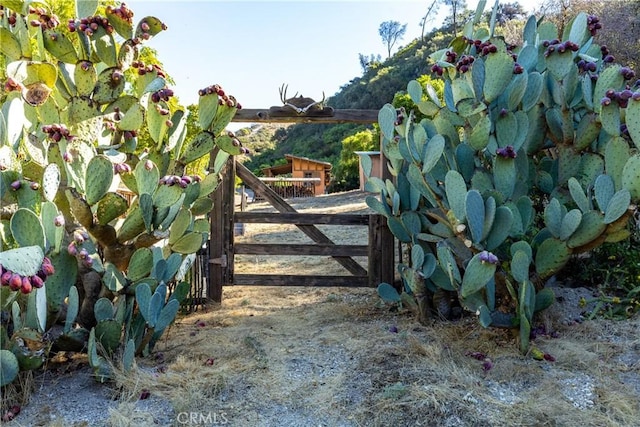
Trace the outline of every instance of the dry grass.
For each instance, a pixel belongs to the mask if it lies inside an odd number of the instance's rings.
[[[620,322],[597,320],[568,325],[562,319],[561,307],[555,305],[536,321],[559,333],[559,338],[537,338],[534,345],[557,358],[555,362],[537,361],[519,354],[513,330],[481,328],[471,316],[456,322],[437,322],[427,326],[416,323],[413,314],[383,305],[373,289],[289,287],[225,287],[222,303],[179,318],[156,348],[156,358],[141,359],[132,373],[117,375],[120,405],[109,412],[107,425],[142,427],[156,422],[135,410],[134,403],[144,389],[167,400],[175,412],[220,413],[232,426],[448,426],[637,426],[640,419],[640,318]],[[483,361],[469,356],[470,352],[483,352],[492,363],[492,369],[483,370]],[[266,238],[270,233],[266,229],[257,234],[250,230],[243,238]],[[362,201],[348,210],[366,209]],[[353,204],[354,193],[345,196]],[[303,269],[313,271],[306,263]],[[397,334],[389,330],[397,326]]]

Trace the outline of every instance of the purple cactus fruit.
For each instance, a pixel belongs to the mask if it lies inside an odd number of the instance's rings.
[[[36,182],[31,182],[30,184],[30,188],[35,191],[37,191],[39,188],[39,184]]]
[[[54,224],[57,228],[58,227],[64,226],[65,223],[64,216],[60,214],[61,215],[57,215],[54,219]]]
[[[604,96],[601,100],[601,105],[603,106],[607,106],[611,104],[611,98]]]
[[[12,291],[16,291],[20,289],[22,285],[22,278],[19,274],[15,273],[12,273],[10,278],[9,281],[9,286]]]
[[[181,177],[181,180],[187,182],[189,185],[193,180],[194,179],[190,176],[186,175]]]
[[[192,178],[194,182],[200,182],[202,180],[200,176],[198,175],[193,175]]]
[[[597,70],[597,66],[595,62],[587,62],[587,63],[586,67],[588,71],[595,72]]]
[[[13,274],[10,270],[5,270],[0,277],[0,284],[3,286],[9,286],[10,282],[10,280]]]
[[[55,270],[53,266],[50,262],[51,261],[47,262],[43,261],[43,263],[41,267],[41,270],[44,272],[46,276],[50,276],[54,274],[55,272]],[[45,260],[49,259],[45,257]]]
[[[606,55],[603,59],[603,62],[606,63],[611,63],[615,61],[615,57],[614,56],[609,54],[610,55]]]
[[[153,169],[154,165],[152,161],[150,160],[146,160],[144,164],[145,169],[149,171],[151,171]]]
[[[633,92],[631,90],[627,89],[620,92],[619,97],[620,99],[627,100],[633,96]]]
[[[190,183],[185,180],[180,179],[180,181],[178,183],[179,186],[184,189],[185,188],[187,188],[189,184]]]
[[[35,275],[30,277],[31,284],[36,288],[41,288],[44,286],[44,282],[42,278],[41,278],[37,275]]]
[[[640,101],[640,91],[639,91],[632,93],[632,99],[635,101]]]
[[[68,245],[67,250],[69,254],[70,255],[75,257],[76,255],[77,257],[78,250],[77,252],[77,247],[75,243],[76,242],[72,242]]]
[[[83,260],[85,260],[87,259],[89,255],[87,250],[84,248],[82,248],[78,253],[78,257]]]
[[[22,277],[22,281],[20,289],[22,293],[27,294],[31,292],[33,288],[30,278],[25,276],[26,277]]]
[[[166,175],[159,179],[159,184],[164,185],[168,183],[172,178],[170,175]]]
[[[86,239],[85,238],[80,230],[76,230],[75,232],[74,230],[73,236],[74,242],[79,245],[83,243]]]
[[[14,181],[10,184],[11,188],[15,191],[19,190],[21,188],[22,184],[20,180],[15,180],[17,181]]]
[[[63,160],[68,163],[71,163],[73,160],[73,158],[71,154],[67,151],[65,151],[62,156]]]
[[[92,258],[88,257],[85,257],[82,262],[85,267],[90,268],[92,267],[94,262]]]
[[[168,128],[171,128],[173,126],[173,122],[171,120],[167,120],[166,119],[165,124]]]
[[[484,252],[481,252],[479,257],[482,263],[486,262],[492,264],[497,264],[499,260],[498,260],[497,256],[492,253],[487,251],[482,251]]]
[[[141,29],[145,32],[149,31],[150,27],[148,23],[145,21],[143,21],[140,25]]]
[[[508,145],[505,147],[496,149],[496,154],[502,157],[507,158],[512,158],[512,159],[517,157],[517,154],[514,149],[512,145]]]

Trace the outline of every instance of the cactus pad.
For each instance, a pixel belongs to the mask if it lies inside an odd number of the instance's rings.
[[[150,160],[143,160],[138,163],[135,168],[134,173],[136,179],[137,189],[139,194],[145,193],[151,195],[153,195],[158,185],[160,177],[160,173],[157,166]]]
[[[553,238],[549,238],[542,242],[536,251],[535,264],[538,275],[543,279],[551,276],[561,269],[569,259],[572,252],[571,248],[568,247],[566,242]]]
[[[496,248],[505,241],[509,234],[514,221],[514,218],[511,210],[505,206],[499,206],[496,211],[494,222],[490,232],[487,237],[486,248],[488,250],[492,250]]]
[[[43,31],[43,36],[42,38],[44,46],[52,55],[61,61],[67,63],[75,63],[78,61],[78,57],[72,42],[67,38],[65,34],[55,29],[50,29],[48,28]]]
[[[33,246],[45,247],[45,242],[44,229],[38,216],[29,209],[23,208],[19,208],[12,216],[10,222],[10,227],[12,235],[16,242],[22,247]]]
[[[0,52],[5,55],[11,60],[18,60],[22,55],[20,43],[10,30],[4,27],[0,27]]]
[[[385,302],[390,303],[395,303],[400,302],[400,295],[396,289],[392,286],[387,283],[381,283],[377,289],[378,294]]]
[[[42,247],[38,246],[29,246],[6,250],[0,252],[0,265],[2,265],[5,270],[10,270],[23,276],[31,276],[37,274],[37,273],[41,266],[44,258]]]
[[[485,203],[480,193],[476,190],[469,190],[466,196],[465,205],[465,210],[468,226],[470,230],[473,242],[477,244],[482,240],[483,234],[483,229],[485,221]]]
[[[632,140],[636,147],[636,148],[640,149],[640,100],[636,100],[632,98],[630,99],[626,110],[626,114],[625,121],[630,135]]]
[[[631,197],[630,192],[626,189],[622,189],[614,194],[609,201],[606,208],[605,212],[604,223],[608,224],[612,223],[622,217],[629,207],[631,202]]]
[[[621,179],[622,187],[627,189],[631,195],[631,199],[636,203],[640,203],[640,154],[635,154],[627,160],[622,171],[622,175]]]
[[[97,340],[108,354],[111,355],[116,350],[119,345],[123,327],[122,323],[112,319],[109,319],[98,321],[95,327],[95,335]]]
[[[521,250],[517,250],[512,256],[511,263],[511,274],[516,281],[521,283],[529,279],[529,268],[531,260],[528,254]]]
[[[497,156],[494,163],[494,184],[497,191],[498,191],[507,199],[511,198],[513,193],[516,181],[516,167],[514,159]]]
[[[18,361],[16,357],[10,350],[4,349],[0,349],[0,387],[4,387],[14,381],[18,374],[20,369]]]
[[[215,144],[214,135],[207,131],[203,131],[194,137],[187,146],[180,159],[181,163],[189,163],[211,152]]]
[[[126,217],[121,227],[118,231],[118,241],[122,243],[130,240],[134,238],[145,230],[145,225],[144,220],[141,209],[137,206],[135,206]]]
[[[97,82],[97,73],[93,64],[88,61],[81,61],[76,64],[74,72],[74,80],[77,92],[80,96],[87,96],[91,94]]]
[[[191,206],[191,210],[192,214],[197,216],[202,215],[208,214],[213,208],[213,200],[207,197],[202,197],[195,200]]]
[[[494,276],[496,269],[496,264],[483,260],[483,253],[478,253],[472,257],[467,266],[463,277],[460,292],[461,297],[464,298],[469,296],[483,288]]]
[[[112,183],[114,174],[113,165],[109,159],[104,156],[96,156],[88,162],[85,178],[86,192],[86,200],[89,205],[92,205],[98,202],[108,191]]]
[[[467,192],[467,187],[463,177],[460,173],[454,170],[447,171],[445,178],[445,189],[449,206],[457,219],[461,222],[465,220],[465,200]]]
[[[489,103],[498,98],[508,86],[513,76],[513,58],[509,55],[503,52],[499,52],[489,56],[485,61],[485,69],[492,71],[486,75],[484,82],[483,90],[485,101]]]
[[[580,224],[582,219],[582,212],[578,209],[573,209],[568,212],[562,219],[559,237],[562,240],[566,240],[576,231]]]
[[[135,282],[149,275],[153,266],[153,256],[151,250],[147,248],[140,248],[135,251],[131,258],[127,272],[128,278]]]
[[[170,246],[175,243],[184,235],[187,230],[191,225],[192,221],[192,217],[191,212],[187,209],[181,209],[178,213],[170,228],[169,241]]]
[[[124,214],[128,208],[128,202],[123,196],[117,193],[110,192],[105,194],[98,204],[96,211],[96,217],[99,224],[105,225]]]
[[[175,244],[171,245],[171,249],[175,252],[182,254],[187,254],[194,253],[202,247],[203,243],[203,234],[195,232],[191,232],[186,234],[176,241]]]
[[[596,201],[601,212],[605,212],[609,203],[615,192],[615,188],[614,183],[612,179],[609,175],[601,175],[596,179],[594,188],[595,196]]]

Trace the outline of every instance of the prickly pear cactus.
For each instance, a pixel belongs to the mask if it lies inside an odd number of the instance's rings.
[[[209,196],[217,186],[219,170],[210,171],[212,178],[191,173],[192,164],[218,147],[221,159],[247,152],[225,128],[241,105],[217,83],[200,90],[200,134],[186,135],[186,109],[179,105],[160,65],[143,63],[140,55],[146,41],[168,30],[159,18],[148,16],[134,22],[134,13],[125,5],[103,7],[97,2],[77,0],[74,10],[81,16],[55,16],[46,4],[37,7],[21,1],[4,2],[0,14],[0,53],[6,66],[0,113],[0,200],[1,216],[0,250],[1,310],[11,313],[13,327],[10,332],[2,323],[2,370],[0,380],[3,386],[16,378],[16,366],[24,370],[44,361],[48,350],[88,349],[98,379],[109,377],[107,358],[120,353],[127,342],[127,365],[131,364],[132,346],[136,355],[149,354],[158,338],[174,319],[190,285],[174,279],[189,255],[199,250],[209,237],[206,217],[212,205]],[[43,347],[42,358],[35,360],[20,347],[8,345],[28,333],[31,341],[41,341],[59,312],[65,312],[63,334],[55,334],[53,344]],[[140,141],[138,136],[144,127],[151,141]]]
[[[633,70],[613,62],[608,49],[593,42],[598,17],[577,14],[562,37],[552,25],[531,17],[524,28],[524,46],[511,46],[485,30],[474,31],[471,25],[446,49],[431,54],[432,72],[444,80],[443,105],[432,87],[424,87],[412,80],[406,89],[415,107],[397,109],[388,103],[379,112],[382,146],[393,180],[369,178],[365,188],[380,195],[367,198],[368,206],[387,217],[391,232],[409,248],[410,258],[399,266],[406,294],[413,294],[420,308],[419,319],[439,314],[446,317],[451,310],[442,294],[453,295],[462,307],[478,315],[480,324],[519,327],[521,351],[527,353],[533,314],[553,302],[552,292],[544,286],[546,279],[560,270],[573,255],[593,249],[604,242],[621,241],[629,236],[628,222],[640,200],[640,164],[637,152],[640,147],[640,87]],[[389,286],[381,286],[381,296],[389,301]],[[420,111],[425,118],[417,121],[415,111]],[[430,302],[420,304],[426,293]],[[416,281],[424,284],[419,290]]]

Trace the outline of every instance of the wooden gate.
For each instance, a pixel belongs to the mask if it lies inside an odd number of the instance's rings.
[[[207,297],[217,302],[222,302],[222,286],[229,285],[310,286],[376,287],[380,282],[392,283],[394,278],[394,237],[387,227],[385,218],[377,214],[317,214],[299,213],[282,198],[240,163],[236,163],[232,156],[222,170],[222,181],[213,196],[214,206],[211,217],[211,232],[209,250],[209,281],[207,289]],[[330,256],[351,274],[326,276],[321,275],[245,274],[234,274],[234,256],[237,254]],[[234,243],[234,229],[236,223],[294,224],[316,244],[291,244],[287,243],[269,244]],[[258,195],[273,205],[280,213],[235,212],[235,178],[236,174]],[[353,225],[368,227],[368,245],[337,245],[314,225],[317,224],[340,226]],[[366,270],[351,256],[366,256],[368,260]]]

